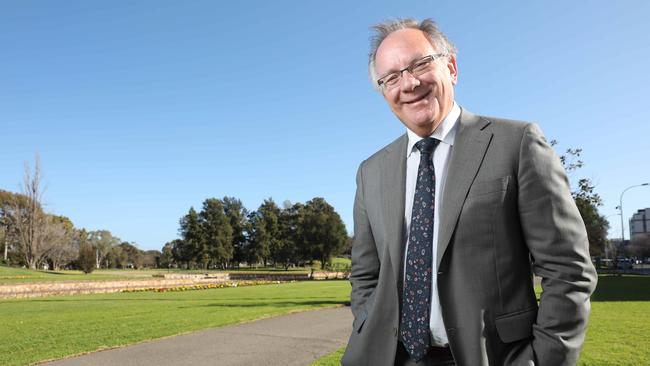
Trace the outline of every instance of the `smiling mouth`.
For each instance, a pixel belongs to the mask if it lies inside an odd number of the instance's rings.
[[[410,101],[404,102],[406,104],[414,104],[426,98],[431,92],[432,91],[430,91],[415,99]]]

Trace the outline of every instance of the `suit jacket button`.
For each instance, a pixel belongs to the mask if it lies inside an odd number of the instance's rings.
[[[436,274],[441,275],[445,272],[441,271],[437,271],[439,272]]]
[[[397,337],[398,333],[398,328],[396,327],[393,328],[394,337]]]

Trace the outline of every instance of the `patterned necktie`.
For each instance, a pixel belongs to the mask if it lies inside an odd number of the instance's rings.
[[[415,147],[420,151],[420,160],[413,205],[405,267],[405,278],[403,292],[402,312],[400,322],[400,333],[401,339],[412,360],[418,361],[424,358],[430,342],[430,330],[429,326],[432,273],[432,243],[434,215],[435,175],[432,157],[432,153],[439,141],[432,138],[426,138],[416,143]]]

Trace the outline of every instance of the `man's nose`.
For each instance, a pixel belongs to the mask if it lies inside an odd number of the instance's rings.
[[[415,77],[407,70],[405,70],[402,74],[401,87],[403,91],[411,91],[415,89],[416,87],[420,85],[420,80]]]

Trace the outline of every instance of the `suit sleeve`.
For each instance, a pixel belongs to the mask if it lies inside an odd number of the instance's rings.
[[[589,299],[596,286],[597,276],[590,259],[588,241],[584,224],[570,192],[569,184],[563,167],[554,151],[546,142],[540,129],[533,123],[526,126],[521,143],[518,171],[518,205],[521,224],[525,239],[533,260],[533,270],[536,275],[542,277],[542,291],[536,323],[533,327],[533,336],[532,347],[539,365],[575,365],[583,342],[590,309]]]
[[[366,314],[364,305],[375,289],[378,281],[379,269],[380,265],[374,240],[370,224],[366,210],[363,183],[363,168],[364,164],[362,163],[357,172],[356,181],[357,186],[354,204],[353,214],[354,224],[354,239],[352,247],[351,256],[352,265],[351,268],[350,280],[352,289],[351,296],[351,308],[357,324],[365,319]]]

